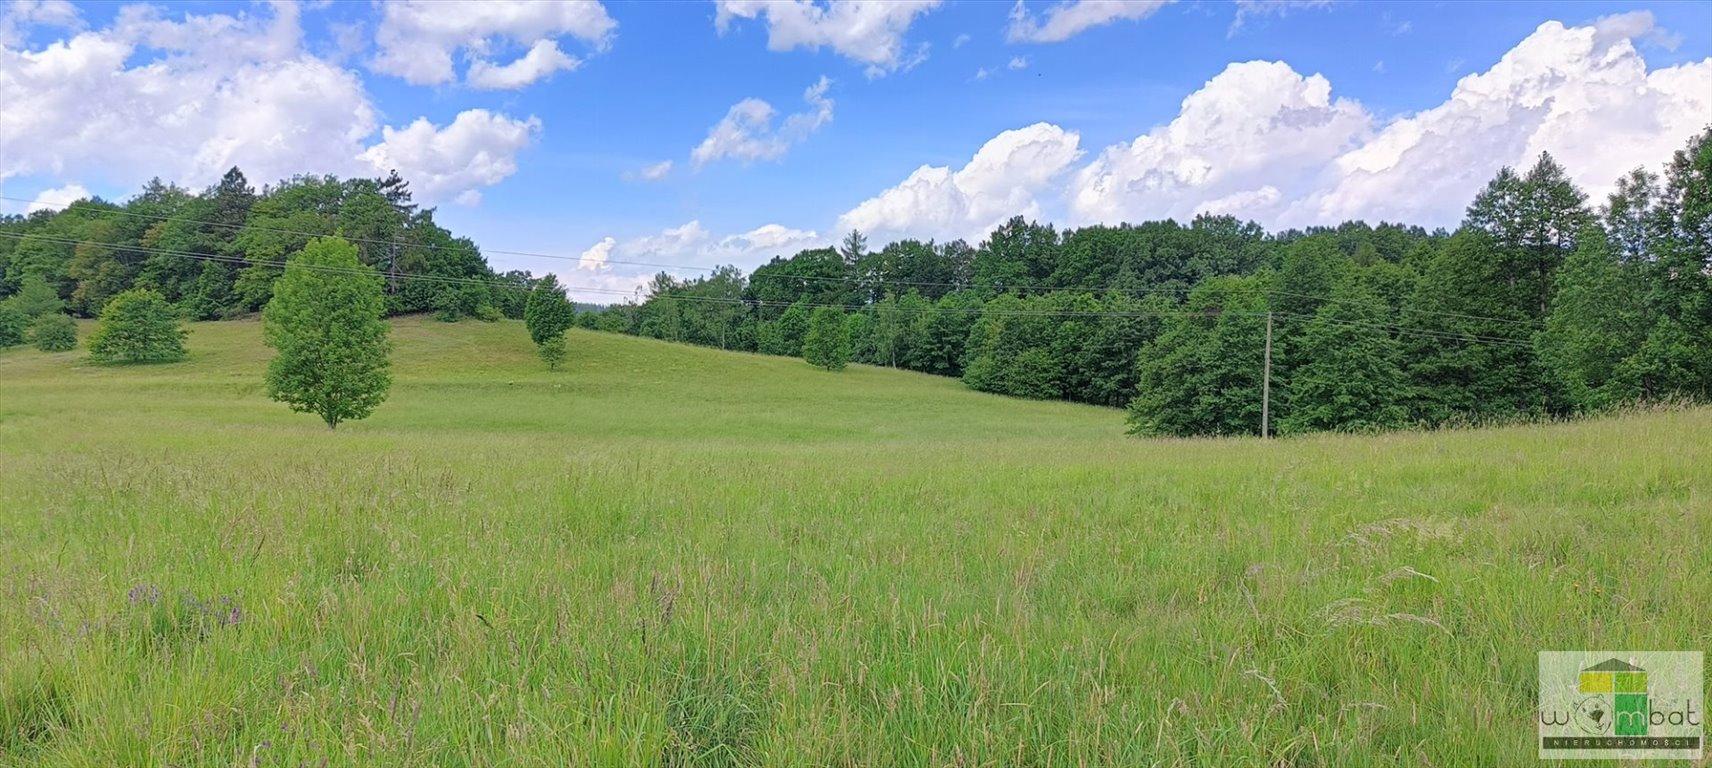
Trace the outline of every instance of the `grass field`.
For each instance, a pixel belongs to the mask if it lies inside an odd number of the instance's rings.
[[[973,394],[955,380],[858,366],[834,375],[801,363],[573,330],[567,371],[543,371],[519,323],[445,325],[411,318],[395,323],[395,388],[376,415],[334,431],[263,396],[264,350],[257,323],[195,324],[188,363],[97,368],[80,352],[0,351],[0,766],[405,766],[558,765],[1138,766],[1525,765],[1535,760],[1536,651],[1560,649],[1706,649],[1712,616],[1712,410],[1662,412],[1570,424],[1442,433],[1284,440],[1143,441],[1124,436],[1120,411]]]

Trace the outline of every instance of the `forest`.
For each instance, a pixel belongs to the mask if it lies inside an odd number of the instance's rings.
[[[1374,430],[1571,416],[1639,402],[1712,398],[1712,127],[1665,161],[1658,172],[1639,167],[1618,180],[1607,201],[1590,201],[1549,154],[1525,169],[1504,169],[1473,199],[1456,231],[1361,221],[1273,232],[1229,215],[1069,229],[1013,217],[979,243],[905,240],[874,247],[854,231],[839,246],[777,256],[748,274],[728,265],[689,280],[661,272],[641,301],[576,312],[581,327],[741,351],[883,366],[958,378],[977,391],[1127,408],[1130,431],[1145,435],[1241,435],[1261,432],[1263,407],[1276,433]],[[545,282],[524,271],[494,272],[474,243],[435,224],[433,210],[413,204],[406,180],[299,176],[259,191],[236,169],[199,194],[156,180],[122,205],[93,199],[0,221],[0,321],[0,344],[22,341],[24,323],[50,305],[81,317],[98,317],[109,298],[136,286],[158,291],[185,319],[216,320],[254,314],[266,305],[288,259],[316,237],[339,235],[383,277],[387,314],[432,313],[440,320],[522,318],[530,293]]]

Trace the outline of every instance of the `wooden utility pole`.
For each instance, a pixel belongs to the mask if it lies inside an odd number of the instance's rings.
[[[1268,311],[1266,321],[1266,328],[1263,381],[1263,409],[1261,425],[1261,435],[1263,439],[1269,438],[1270,373],[1271,360],[1273,316],[1271,311]]]

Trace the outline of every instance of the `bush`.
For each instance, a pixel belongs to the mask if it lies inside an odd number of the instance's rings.
[[[23,343],[28,320],[22,313],[12,307],[0,303],[0,348],[11,346]]]
[[[89,339],[91,358],[98,362],[148,363],[180,361],[188,355],[183,342],[187,333],[181,328],[176,314],[161,294],[150,289],[133,289],[116,295],[103,309],[98,326]]]
[[[45,352],[61,352],[73,350],[77,345],[77,334],[76,325],[71,317],[61,313],[45,314],[38,318],[31,328],[31,338],[38,350]]]
[[[562,334],[546,340],[538,345],[538,353],[550,370],[557,370],[565,359],[567,354],[565,338]]]

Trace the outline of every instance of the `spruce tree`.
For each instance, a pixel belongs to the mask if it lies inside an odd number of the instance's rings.
[[[98,362],[145,363],[181,361],[187,354],[183,342],[187,333],[181,328],[177,315],[161,294],[149,289],[133,289],[121,293],[112,298],[103,309],[98,326],[89,339],[90,356]]]
[[[264,340],[278,352],[266,371],[269,397],[287,403],[293,411],[319,414],[332,430],[344,421],[366,418],[385,400],[390,385],[388,327],[383,319],[385,303],[380,275],[359,261],[357,248],[340,237],[316,238],[288,260],[286,271],[274,285],[273,296],[264,311]]]

